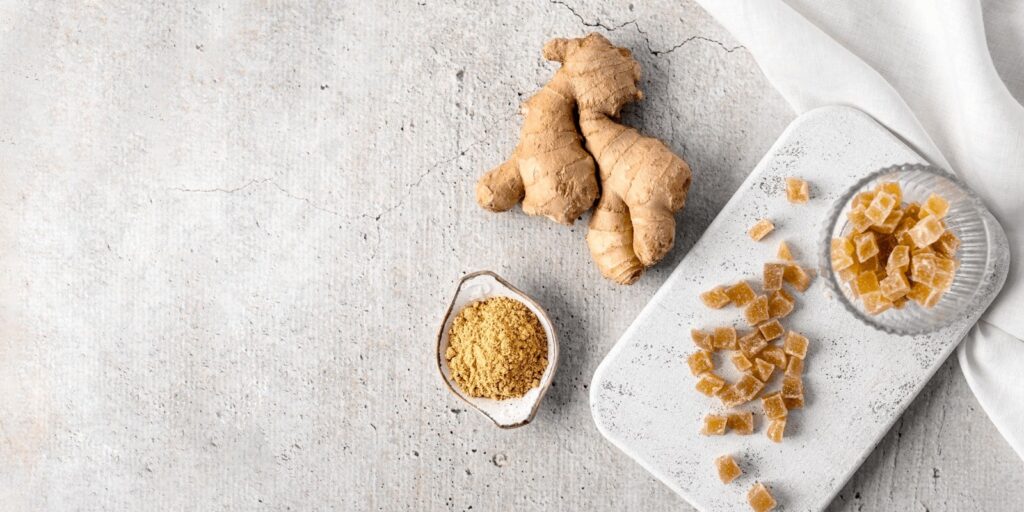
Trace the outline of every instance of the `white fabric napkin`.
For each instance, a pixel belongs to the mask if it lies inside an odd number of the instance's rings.
[[[985,201],[1007,231],[1013,260],[1004,290],[957,350],[966,380],[984,409],[1015,451],[1024,459],[1024,290],[1020,261],[1024,256],[1024,107],[1018,99],[1024,97],[1024,1],[936,0],[696,0],[746,46],[768,78],[799,114],[820,106],[840,104],[859,108],[896,133],[928,160],[961,176]]]

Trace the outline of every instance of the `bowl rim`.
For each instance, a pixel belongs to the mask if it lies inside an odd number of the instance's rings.
[[[839,296],[839,301],[845,309],[864,323],[878,330],[891,334],[903,336],[912,336],[936,332],[947,327],[956,321],[957,317],[951,315],[941,321],[936,327],[923,329],[898,328],[879,322],[866,314],[848,298],[832,267],[831,260],[831,240],[842,213],[846,206],[865,186],[883,175],[899,172],[922,172],[932,174],[949,180],[963,192],[970,204],[981,211],[983,216],[991,215],[980,198],[963,180],[946,170],[929,164],[917,163],[903,163],[880,168],[867,174],[845,190],[829,209],[824,221],[819,252],[819,273],[824,275],[824,280],[829,290]]]
[[[436,366],[441,379],[450,393],[484,416],[501,429],[513,429],[527,425],[535,418],[544,397],[551,386],[560,364],[560,353],[558,340],[554,325],[544,308],[531,297],[493,271],[487,270],[480,270],[464,275],[459,279],[455,291],[438,328],[435,339]],[[533,306],[530,310],[540,315],[550,328],[546,330],[549,347],[548,367],[551,372],[546,380],[542,377],[539,387],[539,392],[526,418],[519,422],[512,424],[503,424],[454,389],[453,385],[445,375],[442,367],[443,359],[441,348],[445,325],[452,314],[455,304],[464,285],[469,281],[479,276],[488,276],[494,278],[497,282],[517,295],[519,300]]]

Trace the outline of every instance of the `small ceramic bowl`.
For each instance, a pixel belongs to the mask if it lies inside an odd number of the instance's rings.
[[[528,296],[493,272],[487,271],[479,271],[465,276],[461,279],[451,303],[446,312],[437,336],[437,367],[448,389],[456,396],[489,419],[500,428],[508,429],[526,425],[534,418],[543,397],[550,386],[559,363],[559,347],[557,337],[551,321],[542,308]],[[464,393],[453,380],[445,355],[449,342],[449,333],[453,320],[464,307],[476,301],[499,296],[509,297],[523,303],[536,315],[546,333],[548,345],[548,365],[540,380],[539,386],[531,389],[522,397],[510,399],[498,400],[470,396]]]
[[[1003,285],[1009,266],[1009,247],[1004,231],[976,194],[954,175],[932,166],[913,164],[907,164],[880,169],[870,174],[855,184],[840,197],[830,210],[819,240],[819,270],[829,288],[838,296],[842,305],[857,318],[878,329],[892,334],[911,335],[934,332],[989,305]],[[836,237],[848,235],[852,229],[847,217],[852,199],[859,192],[873,188],[876,184],[885,181],[896,181],[902,186],[904,202],[922,202],[933,192],[949,201],[949,210],[944,220],[949,228],[961,241],[957,256],[960,264],[951,287],[933,308],[924,308],[911,302],[901,309],[890,309],[878,315],[867,314],[862,303],[853,293],[849,285],[840,281],[832,267],[830,255],[830,241]]]

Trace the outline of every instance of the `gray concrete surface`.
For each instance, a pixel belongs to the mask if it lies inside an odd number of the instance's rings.
[[[687,2],[545,1],[480,5],[476,2],[328,3],[37,3],[15,1],[0,4],[0,113],[0,269],[0,510],[608,510],[687,509],[687,505],[601,438],[590,419],[587,386],[598,362],[793,116],[742,48],[698,7]],[[627,121],[668,141],[693,167],[694,183],[676,247],[663,264],[628,289],[602,281],[588,258],[581,225],[569,229],[520,213],[489,215],[474,206],[474,179],[509,153],[518,133],[517,104],[552,73],[538,51],[547,37],[580,35],[596,28],[637,52],[648,100],[626,112]],[[1016,510],[1024,499],[1024,467],[986,419],[951,360],[835,500],[833,510]],[[434,331],[458,276],[481,268],[493,268],[545,304],[562,334],[563,367],[534,425],[500,432],[448,395],[432,365]]]

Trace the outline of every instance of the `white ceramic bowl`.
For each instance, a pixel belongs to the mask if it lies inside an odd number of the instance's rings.
[[[934,332],[989,305],[1003,285],[1008,271],[1010,254],[1008,244],[1004,231],[976,194],[952,174],[931,166],[916,164],[907,164],[886,168],[873,172],[855,184],[840,197],[829,212],[819,243],[819,270],[826,280],[826,284],[838,295],[843,306],[855,316],[869,325],[892,334],[910,335]],[[847,216],[852,198],[859,192],[873,188],[876,184],[885,181],[896,181],[902,186],[904,202],[923,202],[931,192],[939,194],[949,202],[950,207],[945,219],[947,226],[961,241],[957,256],[960,264],[951,287],[933,308],[924,308],[912,302],[901,309],[890,309],[878,315],[866,314],[862,303],[853,293],[848,284],[840,281],[833,270],[830,255],[830,240],[836,237],[848,235],[851,229]]]
[[[559,349],[557,337],[551,321],[542,308],[528,296],[493,272],[487,271],[479,271],[465,276],[461,279],[451,303],[446,312],[437,336],[437,367],[446,385],[450,391],[493,422],[499,427],[508,429],[526,425],[534,418],[543,397],[549,388],[559,363]],[[453,380],[445,356],[449,341],[449,334],[453,320],[464,307],[473,302],[487,298],[500,296],[512,298],[524,304],[536,315],[546,333],[548,346],[548,365],[540,380],[539,386],[531,389],[522,397],[510,399],[498,400],[470,396],[464,393]]]

